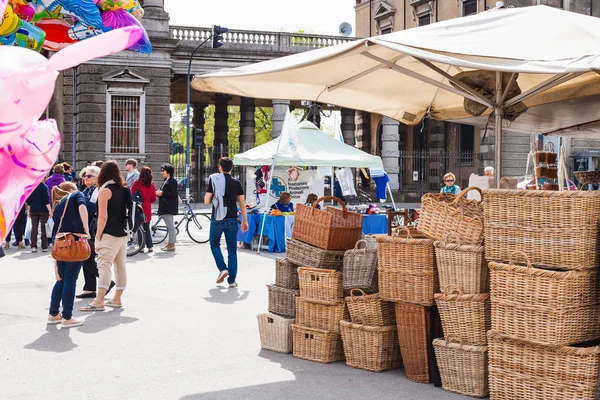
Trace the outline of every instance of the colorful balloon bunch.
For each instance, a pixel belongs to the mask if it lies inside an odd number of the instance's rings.
[[[75,44],[57,53],[48,59],[37,52],[22,47],[12,46],[0,46],[0,163],[2,170],[0,177],[0,243],[5,237],[28,196],[50,170],[58,156],[61,142],[60,135],[54,120],[39,120],[50,101],[59,72],[95,58],[105,56],[129,48],[139,41],[143,33],[141,27],[132,26],[112,31],[80,43]],[[0,16],[8,6],[8,0],[0,0]]]
[[[149,39],[139,20],[143,17],[144,11],[138,0],[8,0],[8,5],[5,10],[0,16],[0,45],[8,45],[28,48],[39,52],[42,48],[51,51],[57,51],[80,41],[97,36],[115,29],[132,26],[136,26],[142,29],[142,37],[130,49],[143,53],[150,53],[152,49]]]

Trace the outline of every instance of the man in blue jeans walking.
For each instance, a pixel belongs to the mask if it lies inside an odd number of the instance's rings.
[[[218,173],[210,175],[205,201],[206,205],[212,204],[212,214],[210,230],[210,245],[219,273],[216,283],[221,284],[226,277],[230,288],[237,287],[237,242],[236,238],[238,230],[237,203],[239,203],[242,216],[241,230],[246,233],[248,226],[243,187],[239,180],[231,177],[230,173],[233,168],[233,161],[227,157],[223,157],[219,160]],[[224,233],[228,255],[228,262],[226,265],[220,246],[220,240]]]

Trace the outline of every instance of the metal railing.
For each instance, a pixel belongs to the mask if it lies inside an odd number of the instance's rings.
[[[288,53],[294,53],[331,46],[356,40],[356,38],[298,33],[278,32],[257,31],[239,30],[231,30],[223,35],[223,45],[222,49],[258,50]],[[191,42],[190,46],[197,42],[207,39],[211,34],[211,28],[176,26],[170,26],[171,38],[186,42]]]

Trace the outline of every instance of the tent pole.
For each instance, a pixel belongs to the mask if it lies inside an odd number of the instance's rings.
[[[392,204],[394,212],[395,211],[397,210],[390,186],[389,187],[389,183],[386,183],[386,188],[387,188]]]
[[[494,109],[495,123],[494,130],[495,144],[494,148],[495,154],[495,169],[496,187],[499,188],[500,186],[502,159],[502,122],[504,114],[504,110],[502,102],[503,96],[502,92],[503,90],[503,72],[496,72],[496,93]]]

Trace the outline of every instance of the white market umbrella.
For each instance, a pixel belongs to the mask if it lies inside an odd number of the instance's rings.
[[[195,77],[191,86],[200,91],[229,93],[247,97],[309,100],[382,114],[409,125],[417,125],[424,116],[440,120],[484,123],[491,112],[495,113],[496,168],[500,176],[502,119],[506,117],[505,125],[512,123],[511,130],[535,133],[544,133],[588,123],[599,118],[574,106],[574,115],[553,117],[563,101],[588,97],[600,105],[600,76],[593,71],[600,70],[600,19],[544,6],[492,10],[475,15],[343,44],[255,64]],[[539,106],[545,106],[544,124],[537,124],[535,113]]]

